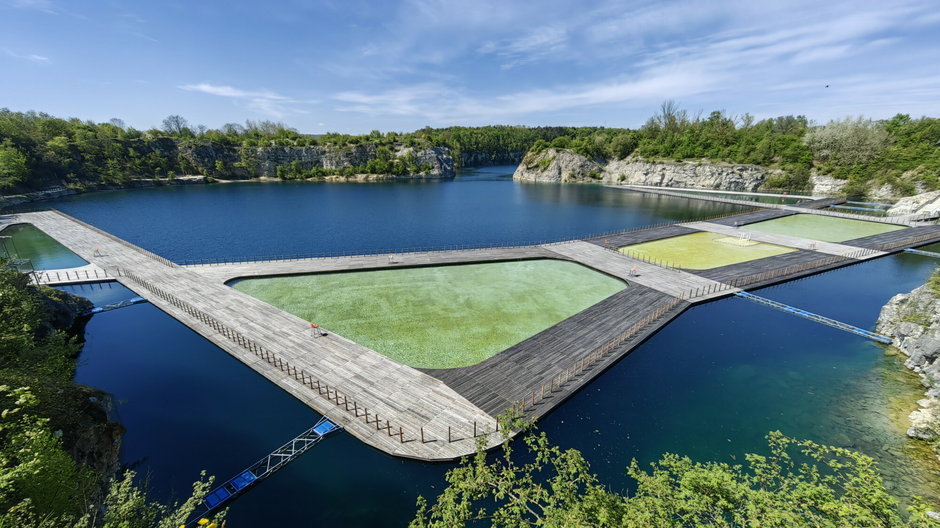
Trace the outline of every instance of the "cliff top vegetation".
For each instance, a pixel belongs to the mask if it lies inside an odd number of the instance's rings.
[[[768,187],[796,189],[808,188],[811,171],[847,180],[846,194],[861,195],[873,183],[887,183],[912,195],[918,187],[929,190],[940,188],[940,149],[934,146],[940,138],[940,119],[899,115],[887,121],[874,121],[858,116],[815,126],[803,116],[783,116],[756,121],[751,115],[731,116],[719,111],[693,116],[669,100],[639,129],[592,127],[540,127],[504,126],[424,128],[411,132],[383,132],[376,130],[364,135],[331,134],[307,135],[273,121],[248,121],[244,124],[228,123],[218,129],[190,125],[182,115],[168,115],[160,129],[136,130],[116,118],[104,123],[54,117],[47,114],[0,109],[0,192],[36,190],[58,185],[81,186],[90,183],[122,183],[131,178],[169,178],[179,174],[201,174],[218,177],[252,176],[258,149],[316,147],[335,152],[363,149],[362,166],[346,167],[351,171],[400,174],[420,172],[424,168],[409,158],[394,162],[399,149],[447,148],[458,166],[464,157],[469,163],[516,159],[526,151],[537,153],[548,147],[568,149],[590,158],[609,160],[634,156],[650,159],[685,160],[698,159],[760,165],[784,170]],[[207,165],[194,159],[199,148],[223,150],[227,155]],[[286,161],[278,176],[321,176],[309,167],[290,167]]]

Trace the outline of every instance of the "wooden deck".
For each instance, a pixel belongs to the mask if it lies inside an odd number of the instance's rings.
[[[451,460],[475,451],[475,436],[494,430],[495,416],[511,407],[540,418],[693,304],[752,288],[801,277],[917,245],[940,241],[940,225],[916,227],[836,244],[817,244],[817,250],[804,249],[810,240],[752,232],[752,239],[796,247],[792,253],[703,271],[678,270],[627,256],[610,248],[701,231],[735,235],[748,229],[732,227],[796,213],[791,210],[769,209],[698,222],[634,230],[588,240],[514,247],[266,261],[212,265],[180,266],[83,223],[52,211],[0,217],[0,223],[31,222],[99,269],[113,277],[311,407],[331,417],[364,442],[392,455],[425,460]],[[628,288],[478,364],[464,368],[418,370],[398,363],[336,334],[313,339],[307,322],[224,285],[229,280],[245,277],[514,260],[552,257],[577,262],[625,281]],[[100,247],[104,256],[94,256],[94,249]],[[824,205],[810,201],[809,207]]]
[[[883,217],[864,215],[833,211],[826,208],[832,205],[843,203],[845,199],[835,198],[827,198],[809,201],[793,205],[785,204],[778,204],[728,198],[719,196],[696,196],[663,188],[657,188],[623,185],[608,185],[608,187],[637,192],[725,203],[800,213],[805,213],[882,223],[898,225],[912,226],[937,218],[938,214],[932,213]]]
[[[123,284],[319,412],[328,415],[362,441],[392,455],[425,460],[451,460],[475,451],[474,423],[479,434],[495,429],[495,418],[434,377],[398,363],[336,334],[313,339],[307,322],[187,269],[175,265],[54,212],[21,213],[18,220],[32,223],[86,260],[109,270]],[[100,248],[108,257],[93,257],[94,248]]]
[[[859,247],[855,246],[830,242],[812,240],[799,237],[750,230],[745,227],[739,228],[708,222],[689,222],[681,225],[692,229],[724,235],[728,237],[736,237],[747,236],[749,240],[798,249],[809,249],[832,255],[848,255],[858,253]],[[874,251],[870,253],[866,252],[866,258],[871,258],[883,255],[882,251]]]
[[[541,417],[570,395],[574,393],[691,305],[687,302],[678,302],[671,296],[643,286],[633,285],[626,289],[485,361],[469,367],[424,371],[439,378],[485,411],[495,415],[516,404],[530,416]],[[608,347],[601,360],[591,362],[582,370],[580,361],[632,329],[637,329],[620,343]],[[662,312],[654,321],[645,321],[651,313]]]

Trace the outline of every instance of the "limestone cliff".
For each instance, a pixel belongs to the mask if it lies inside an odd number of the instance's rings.
[[[894,297],[883,307],[878,320],[877,331],[894,339],[894,346],[907,357],[905,365],[920,375],[926,389],[925,398],[919,401],[920,408],[914,411],[910,416],[911,426],[906,433],[911,437],[932,440],[940,439],[940,360],[940,287],[940,274],[935,274],[927,283],[906,294],[900,294]]]
[[[592,160],[568,150],[560,150],[548,148],[538,154],[528,153],[515,172],[513,178],[520,181],[559,182],[600,182],[641,185],[739,191],[756,191],[768,177],[775,175],[778,171],[757,166],[702,162],[674,162],[648,161],[633,157],[607,162],[600,160]]]
[[[519,181],[550,182],[566,182],[599,181],[603,179],[604,165],[568,150],[558,150],[549,148],[537,154],[530,152],[522,160],[513,175],[513,179]]]
[[[179,158],[185,161],[186,169],[217,177],[235,179],[262,178],[278,178],[277,167],[291,167],[296,170],[307,171],[318,168],[333,171],[365,166],[377,157],[377,148],[374,144],[355,145],[343,147],[327,146],[307,146],[299,147],[275,146],[240,148],[208,142],[179,144]],[[397,149],[393,156],[406,161],[417,170],[410,172],[406,176],[414,178],[447,178],[455,176],[454,163],[449,149],[442,148],[413,149],[408,147]]]
[[[889,215],[903,215],[940,212],[940,191],[933,191],[912,196],[900,199],[887,213]]]

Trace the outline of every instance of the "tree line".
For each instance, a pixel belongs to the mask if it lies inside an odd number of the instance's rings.
[[[811,187],[810,177],[813,172],[848,181],[844,193],[853,196],[864,196],[871,184],[889,184],[907,194],[914,194],[918,187],[928,190],[940,189],[940,148],[935,147],[940,137],[940,119],[925,117],[914,119],[904,113],[879,121],[859,117],[834,120],[824,125],[812,125],[805,116],[781,116],[757,121],[750,115],[730,116],[721,111],[713,111],[707,117],[693,116],[669,100],[640,129],[581,129],[576,133],[534,143],[531,152],[537,153],[546,148],[567,149],[592,159],[615,160],[633,156],[653,160],[704,160],[756,165],[783,170],[783,174],[770,179],[764,186],[771,188],[801,190]]]
[[[322,147],[340,153],[367,146],[370,159],[357,164],[328,168],[286,163],[276,171],[282,179],[301,179],[362,173],[400,175],[421,173],[429,168],[407,157],[415,149],[448,148],[456,163],[507,162],[527,152],[538,153],[546,148],[567,149],[591,158],[609,160],[637,157],[650,160],[704,160],[758,165],[783,171],[766,184],[770,188],[807,189],[812,171],[848,181],[847,194],[861,195],[872,184],[890,184],[910,195],[918,188],[939,189],[940,149],[934,146],[940,138],[940,119],[899,114],[889,120],[876,121],[859,117],[832,121],[824,125],[814,125],[804,116],[781,116],[757,121],[751,115],[731,116],[721,111],[692,116],[669,100],[640,128],[502,126],[423,128],[409,133],[373,131],[362,135],[331,133],[310,136],[272,120],[225,124],[218,129],[190,125],[183,116],[169,115],[158,129],[138,130],[116,118],[104,123],[54,117],[47,114],[0,109],[0,192],[35,190],[60,185],[80,187],[97,183],[123,183],[132,178],[170,178],[182,174],[202,174],[215,177],[252,176],[258,147]],[[201,166],[192,154],[205,146],[230,150],[232,159]]]

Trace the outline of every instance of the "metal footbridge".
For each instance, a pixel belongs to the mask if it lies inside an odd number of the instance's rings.
[[[342,430],[342,427],[326,417],[322,417],[315,425],[290,441],[239,473],[210,492],[185,526],[191,528],[198,526],[201,519],[227,506],[234,500],[308,450],[330,434]]]
[[[84,315],[92,315],[128,306],[148,302],[145,298],[137,296],[135,297],[118,302],[94,308],[85,313]]]
[[[907,253],[910,253],[925,256],[936,258],[940,259],[940,253],[926,251],[911,248],[903,250]]]
[[[810,312],[742,291],[734,293],[738,297],[788,313],[842,330],[863,337],[885,344],[892,344],[892,339],[888,337],[878,334]]]

